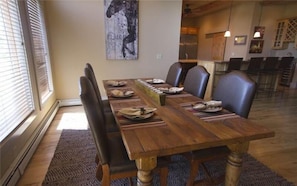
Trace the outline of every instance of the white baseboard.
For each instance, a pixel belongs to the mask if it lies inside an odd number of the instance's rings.
[[[71,106],[82,105],[81,100],[79,99],[65,99],[63,100],[59,100],[59,105],[60,107],[67,106]]]
[[[67,106],[75,106],[82,105],[82,103],[80,99],[61,99],[63,100],[59,100],[59,105],[60,107]],[[103,96],[102,99],[102,100],[106,100],[108,99],[107,96]]]

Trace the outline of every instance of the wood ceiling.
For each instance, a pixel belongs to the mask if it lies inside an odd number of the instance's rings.
[[[233,5],[245,2],[248,2],[244,0],[234,0],[233,2],[229,0],[183,0],[182,13],[183,18],[193,18],[205,15],[206,14],[212,13],[230,7],[232,2]],[[260,1],[263,6],[266,5],[282,5],[290,3],[296,3],[296,0],[253,0],[256,1]]]

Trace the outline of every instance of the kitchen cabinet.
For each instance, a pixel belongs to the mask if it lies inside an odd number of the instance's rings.
[[[294,42],[295,38],[297,34],[297,18],[290,18],[286,19],[278,20],[276,24],[275,31],[275,35],[273,43],[273,49],[285,49],[288,47],[288,43],[290,42]]]
[[[197,59],[198,41],[198,36],[197,38],[198,30],[199,29],[192,27],[182,27],[181,30],[180,38],[179,53],[179,59]]]

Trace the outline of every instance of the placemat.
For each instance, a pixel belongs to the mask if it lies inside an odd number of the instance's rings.
[[[198,102],[190,102],[188,103],[184,103],[180,104],[184,109],[192,113],[196,116],[200,118],[205,121],[209,122],[214,121],[227,119],[236,118],[240,117],[240,116],[225,109],[220,110],[222,111],[214,112],[205,112],[196,110],[192,108],[192,105]]]

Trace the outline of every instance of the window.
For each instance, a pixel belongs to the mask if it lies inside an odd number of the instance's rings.
[[[18,6],[16,0],[1,0],[0,3],[0,142],[10,133],[32,112],[34,108],[29,75],[27,59],[24,46],[24,42],[21,25]]]
[[[17,127],[26,120],[35,109],[34,104],[39,99],[41,106],[51,94],[53,90],[50,63],[48,53],[47,42],[42,9],[39,0],[28,0],[24,1],[12,0],[1,0],[0,3],[0,143],[4,139]],[[35,69],[30,69],[35,71],[29,72],[29,66],[28,64],[34,64]],[[38,94],[34,88],[33,91],[31,85],[37,85]],[[23,8],[19,9],[18,4]],[[29,78],[31,73],[32,79]],[[25,36],[27,40],[23,40]]]
[[[30,31],[31,32],[32,48],[34,61],[36,72],[39,95],[41,103],[45,102],[47,98],[51,93],[53,89],[50,64],[49,59],[47,44],[46,33],[42,11],[41,5],[39,0],[27,0],[27,7]]]

